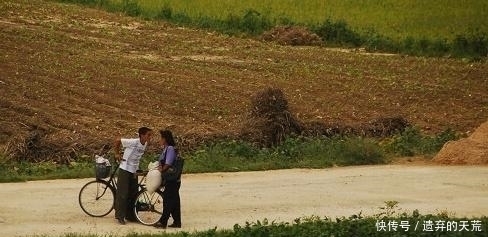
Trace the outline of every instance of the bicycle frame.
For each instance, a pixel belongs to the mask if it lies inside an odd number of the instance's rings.
[[[111,174],[108,180],[106,180],[114,189],[116,192],[117,190],[117,179],[115,179],[116,174],[120,166],[120,164],[117,164]],[[138,181],[138,190],[145,188],[145,186],[144,181],[148,172],[149,171],[143,171],[140,170],[136,171],[135,175],[137,175],[137,177],[141,176],[143,177],[139,180]],[[106,179],[103,179],[101,180],[105,180]]]

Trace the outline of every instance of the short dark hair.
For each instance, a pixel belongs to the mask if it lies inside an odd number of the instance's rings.
[[[147,127],[140,127],[138,130],[138,132],[139,136],[144,135],[153,130]]]
[[[161,138],[164,138],[168,144],[168,145],[172,146],[176,146],[176,145],[172,132],[169,130],[160,130]]]

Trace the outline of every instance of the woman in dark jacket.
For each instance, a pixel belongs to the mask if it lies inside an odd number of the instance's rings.
[[[181,177],[177,177],[179,178],[175,180],[169,180],[165,181],[165,188],[163,192],[163,213],[159,221],[155,225],[156,227],[161,228],[166,228],[170,216],[172,217],[174,222],[168,227],[181,228],[181,214],[180,199],[179,190],[181,186]],[[167,130],[160,130],[161,137],[160,144],[163,149],[163,151],[159,159],[160,165],[159,170],[163,173],[175,165],[175,162],[178,156],[175,142],[171,131]]]

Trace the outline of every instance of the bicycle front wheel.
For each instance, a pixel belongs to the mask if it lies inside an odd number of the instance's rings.
[[[150,193],[145,189],[143,189],[137,193],[134,208],[134,212],[136,217],[139,222],[145,225],[152,225],[159,221],[160,217],[162,216],[163,204],[163,195],[161,191],[157,190],[156,192]]]
[[[115,199],[115,188],[106,181],[102,180],[95,180],[97,181],[92,181],[84,185],[81,189],[79,193],[79,204],[82,210],[87,214],[93,217],[102,217],[107,215],[114,209]]]

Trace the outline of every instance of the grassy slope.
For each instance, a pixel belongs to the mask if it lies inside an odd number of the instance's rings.
[[[450,127],[462,132],[471,130],[488,118],[488,65],[484,63],[467,63],[459,60],[422,58],[395,56],[377,56],[338,52],[322,48],[298,47],[284,47],[252,40],[234,38],[198,30],[176,27],[160,22],[149,22],[76,6],[43,1],[7,0],[0,3],[0,103],[0,144],[5,144],[17,131],[26,132],[26,125],[34,124],[45,127],[63,139],[79,139],[81,143],[89,143],[119,135],[132,135],[137,126],[146,125],[158,128],[173,124],[177,134],[189,132],[207,133],[217,131],[234,132],[238,130],[248,108],[249,97],[257,90],[269,86],[283,87],[293,111],[300,119],[332,122],[359,123],[382,116],[401,115],[422,128],[437,131]]]

